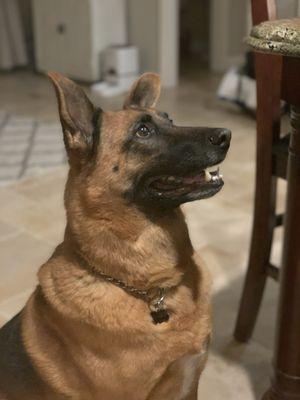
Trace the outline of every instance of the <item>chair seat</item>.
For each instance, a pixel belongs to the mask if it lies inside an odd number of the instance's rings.
[[[278,54],[283,56],[300,57],[300,18],[295,18],[293,19],[285,19],[281,20],[267,21],[253,27],[250,35],[245,41],[253,50],[266,53]]]

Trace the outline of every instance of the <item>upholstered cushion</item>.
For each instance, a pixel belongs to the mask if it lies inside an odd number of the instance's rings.
[[[253,27],[250,36],[246,39],[246,43],[254,50],[267,53],[280,54],[286,56],[300,57],[300,18],[296,18],[292,19],[288,19],[271,21],[267,21]]]

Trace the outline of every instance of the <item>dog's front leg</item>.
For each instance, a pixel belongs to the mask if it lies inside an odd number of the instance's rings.
[[[182,359],[177,360],[170,365],[160,380],[155,386],[147,400],[197,400],[197,396],[198,384],[201,373],[205,365],[207,357],[207,354],[200,353],[202,354],[191,355],[180,358]]]

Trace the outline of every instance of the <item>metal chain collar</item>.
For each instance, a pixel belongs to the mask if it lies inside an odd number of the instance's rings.
[[[148,303],[150,308],[152,305],[155,309],[159,309],[163,308],[164,304],[164,300],[167,288],[162,288],[160,287],[142,290],[126,284],[121,280],[106,274],[88,262],[85,258],[81,253],[77,252],[77,254],[84,263],[87,270],[91,270],[95,274],[101,276],[105,281],[109,282],[122,289],[128,293],[134,296],[142,299]]]
[[[145,301],[148,305],[153,324],[160,324],[169,321],[170,313],[166,306],[164,302],[166,291],[169,289],[159,287],[146,290],[138,289],[133,286],[125,284],[122,280],[118,279],[106,274],[88,262],[85,258],[81,253],[77,252],[78,257],[80,257],[84,267],[87,271],[91,272],[109,282],[122,289],[126,292]]]

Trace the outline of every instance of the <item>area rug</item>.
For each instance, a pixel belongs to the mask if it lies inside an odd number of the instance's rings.
[[[66,163],[66,158],[60,124],[56,122],[39,121],[28,117],[23,117],[12,115],[0,110],[0,185],[4,185],[27,177],[42,173],[58,166]]]

